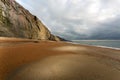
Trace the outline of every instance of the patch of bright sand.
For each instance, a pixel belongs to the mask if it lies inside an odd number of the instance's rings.
[[[60,47],[56,47],[55,50],[62,51],[73,51],[71,52],[78,51],[82,51],[87,49],[84,47],[72,46],[62,46]]]

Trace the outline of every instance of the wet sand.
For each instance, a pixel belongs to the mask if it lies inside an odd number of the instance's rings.
[[[0,80],[120,80],[120,50],[116,50],[112,49],[101,48],[90,46],[80,45],[62,42],[46,41],[26,40],[22,39],[10,38],[0,38]]]

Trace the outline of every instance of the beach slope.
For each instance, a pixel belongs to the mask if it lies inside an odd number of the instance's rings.
[[[25,39],[27,40],[22,39],[12,38],[0,38],[0,80],[120,80],[120,50],[116,50],[112,49],[102,48],[90,46],[80,45],[63,42],[45,41],[40,41]]]

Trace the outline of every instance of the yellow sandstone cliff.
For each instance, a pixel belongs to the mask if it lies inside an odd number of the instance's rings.
[[[58,37],[51,34],[51,33],[46,27],[37,17],[33,15],[27,10],[23,8],[23,7],[13,0],[0,0],[0,36],[3,37],[9,37],[24,38],[31,39],[46,40],[51,40],[58,41],[62,39]]]

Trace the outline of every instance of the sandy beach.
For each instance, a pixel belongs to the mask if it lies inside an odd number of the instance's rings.
[[[7,38],[2,38],[4,37],[0,38],[0,80],[120,80],[120,50],[117,50],[104,48],[89,46],[74,44],[64,42],[46,41],[41,41],[25,39]]]

